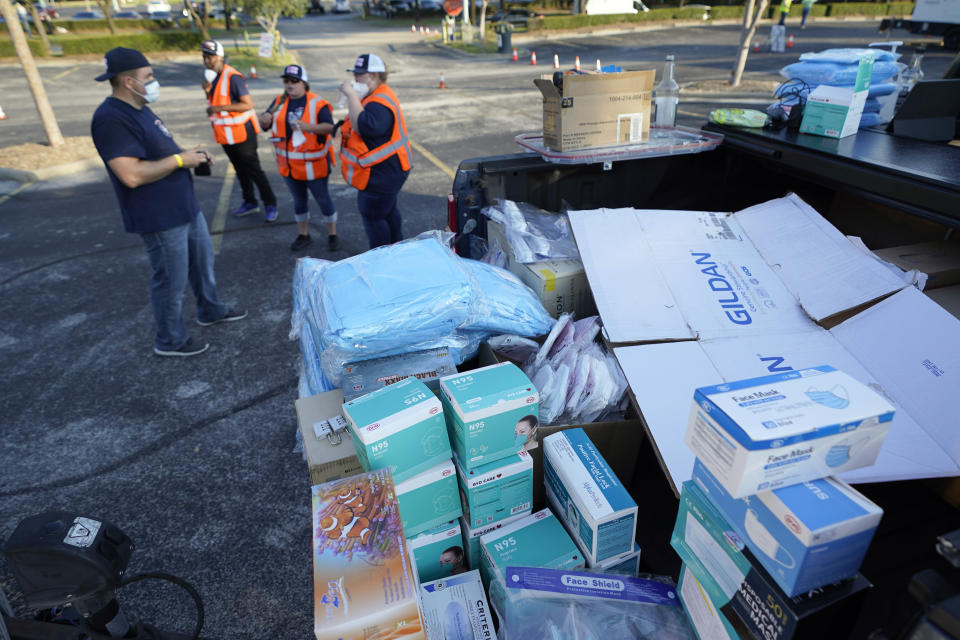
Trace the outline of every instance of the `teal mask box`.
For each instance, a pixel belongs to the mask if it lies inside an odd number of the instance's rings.
[[[472,527],[480,527],[531,510],[533,482],[533,459],[526,451],[517,454],[468,471],[463,468],[455,455],[454,462],[457,468],[458,482],[464,498],[465,516]]]
[[[458,574],[466,571],[466,565],[461,528],[458,520],[454,520],[407,539],[407,546],[414,559],[415,567],[420,583],[424,583]]]
[[[460,523],[463,536],[468,568],[473,569],[480,569],[481,563],[480,538],[484,535],[498,530],[529,515],[532,511],[528,511],[483,526],[472,528],[464,517],[460,517]]]
[[[513,363],[501,363],[440,379],[440,386],[446,421],[451,443],[463,468],[468,471],[497,460],[511,456],[523,450],[528,443],[535,442],[538,423],[539,393],[524,373]]]
[[[420,380],[411,377],[343,404],[343,413],[349,424],[353,444],[362,467],[366,470],[389,468],[395,483],[400,483],[450,459],[451,452],[440,401]]]
[[[612,574],[627,575],[633,577],[637,577],[639,570],[639,565],[641,553],[640,547],[634,541],[632,550],[620,555],[605,559],[589,567],[593,570],[607,574]]]
[[[549,509],[544,509],[480,537],[481,561],[481,577],[488,586],[492,580],[502,581],[508,566],[536,567],[554,569],[577,569],[585,567],[584,556],[573,542],[560,522]]]
[[[462,507],[457,484],[455,467],[450,459],[424,472],[395,485],[398,503],[405,537],[410,538],[442,524],[458,518],[462,515]]]

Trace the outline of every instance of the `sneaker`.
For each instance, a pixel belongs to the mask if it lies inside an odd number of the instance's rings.
[[[328,247],[330,251],[337,251],[340,247],[340,243],[339,238],[337,234],[333,234],[328,236]]]
[[[259,210],[259,206],[255,203],[243,202],[238,208],[233,211],[231,215],[235,217],[242,217],[253,213]]]
[[[205,322],[198,319],[197,324],[203,327],[211,326],[220,323],[237,321],[243,319],[247,316],[247,310],[238,311],[229,307],[224,316],[216,320],[208,322]]]
[[[161,356],[170,356],[187,357],[201,354],[209,349],[209,344],[205,343],[201,345],[191,337],[182,345],[176,349],[162,350],[154,346],[154,354]]]
[[[307,234],[305,235],[298,235],[291,245],[291,251],[295,252],[304,249],[312,244],[312,240],[311,235]]]
[[[267,205],[265,208],[265,216],[264,221],[268,223],[276,221],[278,217],[278,213],[276,205]]]

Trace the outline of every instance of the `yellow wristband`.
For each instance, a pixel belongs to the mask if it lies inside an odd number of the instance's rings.
[[[178,168],[182,168],[184,167],[184,163],[182,158],[180,154],[174,154],[175,160],[176,158],[177,166]]]

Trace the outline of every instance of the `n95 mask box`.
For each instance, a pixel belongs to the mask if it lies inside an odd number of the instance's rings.
[[[348,421],[353,443],[361,466],[366,470],[389,468],[396,483],[402,482],[439,464],[449,461],[451,453],[440,400],[417,378],[407,378],[399,382],[343,404],[343,415]]]
[[[466,572],[467,568],[463,545],[461,528],[458,520],[453,520],[406,540],[408,548],[414,560],[415,569],[420,582],[423,583]]]
[[[480,537],[499,530],[521,519],[526,516],[530,515],[531,509],[524,512],[489,524],[476,527],[471,527],[469,521],[464,517],[460,517],[460,523],[463,534],[464,542],[464,549],[466,553],[467,565],[468,569],[480,569],[482,555],[480,549]]]
[[[425,627],[429,638],[440,640],[495,640],[496,636],[484,591],[478,570],[468,572],[420,585],[420,593]]]
[[[737,533],[759,562],[788,596],[795,596],[850,577],[857,573],[882,515],[882,509],[847,484],[834,478],[825,478],[764,492],[741,499],[733,498],[700,462],[696,460],[692,480]]]
[[[687,445],[732,496],[740,498],[759,492],[837,474],[874,464],[892,420],[895,409],[883,396],[850,376],[829,366],[820,366],[696,389],[685,438]]]
[[[633,548],[636,534],[638,507],[582,428],[575,428],[551,434],[543,440],[544,480],[547,499],[585,556],[588,566],[594,566],[603,560],[630,552]]]
[[[549,509],[544,509],[520,519],[480,538],[481,562],[481,575],[486,585],[495,580],[502,581],[508,566],[539,567],[557,569],[579,569],[585,566],[583,555],[570,538],[563,526]]]
[[[524,373],[514,363],[501,363],[440,379],[440,387],[451,444],[462,467],[468,471],[485,464],[514,455],[524,449],[527,444],[536,441],[540,394]]]
[[[533,495],[533,459],[525,450],[518,454],[466,471],[454,455],[454,459],[457,469],[458,482],[464,498],[465,516],[472,527],[480,527],[531,510]]]
[[[454,465],[450,459],[440,464],[397,484],[396,489],[400,512],[406,537],[412,537],[441,524],[459,518],[462,514],[462,509]]]

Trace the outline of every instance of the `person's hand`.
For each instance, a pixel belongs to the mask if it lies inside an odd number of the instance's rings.
[[[216,107],[211,105],[207,107],[206,112],[208,116],[212,115],[218,111],[220,110]]]
[[[198,147],[199,148],[189,151],[184,151],[179,154],[183,160],[184,168],[191,169],[205,162],[209,162],[212,168],[213,163],[213,159],[207,151]]]
[[[272,125],[274,117],[272,113],[268,111],[259,114],[259,122],[262,128],[267,129]]]
[[[358,98],[352,82],[349,80],[345,80],[338,89],[349,98]]]
[[[343,118],[333,125],[330,136],[335,138],[344,122]]]

